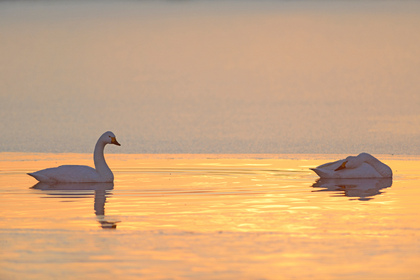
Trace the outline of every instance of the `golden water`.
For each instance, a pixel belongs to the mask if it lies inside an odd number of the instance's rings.
[[[123,146],[109,149],[110,153],[316,153],[359,153],[420,155],[420,106],[420,31],[420,1],[273,1],[0,1],[0,112],[1,152],[69,152],[90,153],[99,135],[108,130],[113,131]]]
[[[60,185],[31,187],[37,182],[24,173],[64,164],[81,164],[92,165],[91,154],[44,154],[0,153],[0,279],[9,279],[227,279],[415,279],[420,277],[420,226],[418,198],[420,194],[420,157],[378,156],[394,170],[392,185],[376,183],[316,185],[317,177],[309,168],[344,156],[331,155],[108,155],[107,160],[115,175],[114,185]]]

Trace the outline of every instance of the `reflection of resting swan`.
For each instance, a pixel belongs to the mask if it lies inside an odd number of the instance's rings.
[[[348,197],[357,197],[361,200],[368,200],[374,196],[382,193],[381,190],[385,188],[391,187],[392,183],[392,178],[373,178],[351,179],[334,179],[322,178],[315,182],[311,187],[318,188],[322,188],[320,191],[344,192],[344,195]]]
[[[104,148],[106,144],[114,144],[120,146],[116,139],[115,135],[109,131],[103,134],[97,141],[94,151],[94,159],[95,169],[89,166],[71,165],[65,165],[54,168],[50,168],[27,174],[42,182],[52,183],[65,182],[79,183],[86,182],[113,182],[114,178],[113,173],[105,162],[104,153]]]
[[[362,153],[357,156],[350,156],[345,159],[321,165],[313,169],[312,170],[322,178],[392,178],[392,169],[371,155],[367,153]]]

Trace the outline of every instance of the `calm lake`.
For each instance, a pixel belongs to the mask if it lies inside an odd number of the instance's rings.
[[[31,279],[332,279],[420,279],[420,144],[420,1],[82,1],[0,1],[0,280]],[[91,153],[98,137],[111,129],[122,146],[106,148],[106,158],[115,176],[114,184],[47,185],[38,183],[26,173],[64,164],[93,165]],[[319,180],[309,168],[362,152],[371,153],[390,166],[394,174],[393,180]]]
[[[420,157],[377,156],[394,170],[394,180],[377,180],[317,181],[318,177],[309,168],[345,155],[129,155],[115,154],[106,156],[115,177],[115,184],[35,185],[36,181],[25,173],[64,164],[92,164],[91,154],[50,154],[0,153],[0,279],[7,279],[256,279],[416,279],[420,277],[420,231],[418,198],[420,194]]]

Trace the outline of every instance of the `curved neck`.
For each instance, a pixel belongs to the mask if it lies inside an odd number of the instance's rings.
[[[94,163],[96,171],[98,172],[100,176],[106,179],[112,179],[113,181],[113,174],[106,162],[104,156],[104,148],[106,144],[105,143],[98,140],[98,141],[95,146],[94,153]]]
[[[392,172],[391,168],[374,157],[372,156],[370,156],[367,162],[371,163],[372,167],[380,174],[384,177],[392,177]]]

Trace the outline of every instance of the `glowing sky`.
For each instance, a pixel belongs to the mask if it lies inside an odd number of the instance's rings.
[[[96,3],[0,2],[0,111],[1,151],[48,152],[91,152],[97,139],[104,131],[113,130],[122,145],[118,153],[349,153],[420,154],[420,83],[418,77],[420,70],[420,4],[416,2],[328,2],[269,2],[250,3],[236,2],[147,1],[143,2]]]

